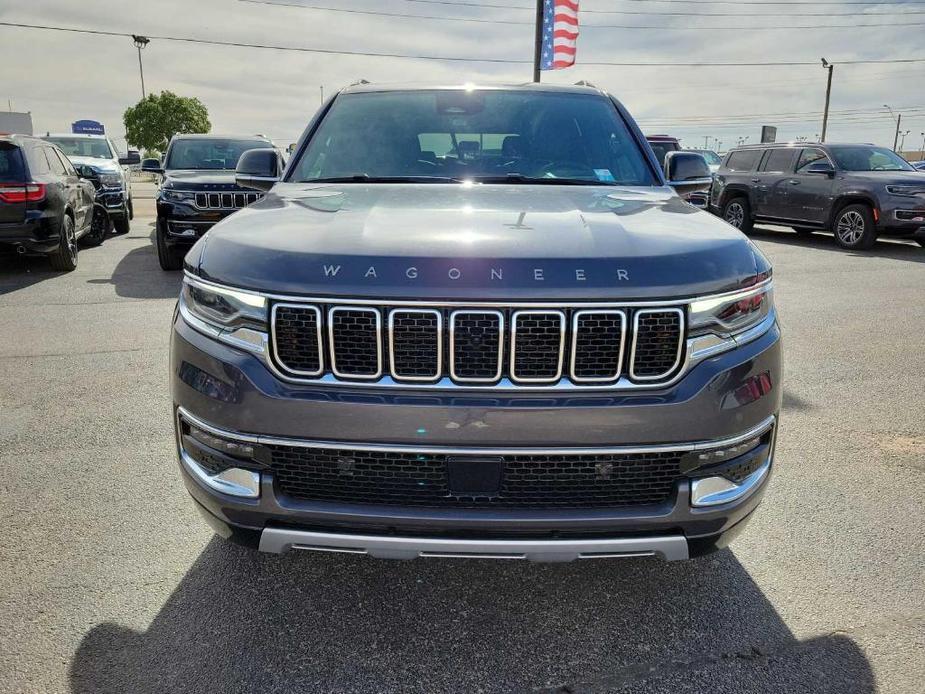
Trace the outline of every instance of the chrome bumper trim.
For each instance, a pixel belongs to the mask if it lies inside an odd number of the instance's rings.
[[[308,440],[237,433],[216,427],[191,414],[184,407],[177,407],[177,415],[192,424],[216,436],[259,444],[312,448],[335,448],[368,451],[381,451],[428,454],[491,455],[524,455],[539,454],[582,455],[652,453],[683,451],[695,451],[729,447],[763,434],[775,424],[775,416],[771,415],[756,426],[742,433],[723,439],[703,441],[633,446],[575,447],[480,447],[476,446],[460,447],[431,446],[416,444],[380,444],[340,441]]]
[[[514,559],[542,562],[564,562],[579,559],[614,558],[657,556],[669,561],[689,559],[687,540],[681,535],[611,539],[539,540],[494,540],[404,537],[340,534],[276,528],[266,528],[261,535],[259,545],[260,552],[283,553],[291,549],[315,551],[363,554],[382,559],[412,559],[422,557]]]
[[[235,497],[251,499],[260,498],[260,473],[238,468],[231,468],[215,475],[211,474],[194,460],[186,451],[181,449],[180,458],[184,467],[194,478],[215,491]]]
[[[772,462],[770,456],[766,462],[739,483],[734,482],[722,477],[709,477],[696,479],[691,482],[691,505],[698,508],[719,505],[737,501],[750,493],[762,483],[770,470]]]

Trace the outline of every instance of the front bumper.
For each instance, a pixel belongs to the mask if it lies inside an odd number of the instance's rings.
[[[279,379],[254,355],[215,341],[194,330],[176,316],[171,349],[172,393],[176,411],[227,437],[242,441],[266,438],[348,448],[374,445],[426,451],[448,448],[470,452],[545,449],[567,452],[580,447],[600,449],[674,445],[686,449],[736,438],[775,420],[780,407],[780,333],[776,325],[761,337],[737,349],[703,361],[670,388],[636,393],[504,394],[493,393],[385,392],[344,385],[328,386],[288,383]],[[658,555],[671,560],[693,556],[722,547],[741,527],[760,501],[773,467],[774,427],[763,470],[742,493],[703,507],[692,506],[693,481],[679,480],[669,501],[643,507],[597,508],[439,508],[298,500],[282,494],[272,472],[259,474],[255,498],[219,492],[185,456],[180,435],[177,440],[185,484],[211,526],[222,536],[265,551],[284,551],[290,548],[364,553],[379,557],[470,556],[556,560],[610,556]],[[742,398],[742,386],[761,376],[773,387],[757,397]]]
[[[191,203],[183,202],[172,202],[159,197],[156,203],[158,222],[163,226],[165,243],[169,246],[178,246],[187,247],[191,246],[213,226],[237,210],[201,210]]]

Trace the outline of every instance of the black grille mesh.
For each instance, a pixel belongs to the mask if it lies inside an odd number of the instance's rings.
[[[442,369],[438,361],[440,333],[438,329],[440,318],[439,314],[432,312],[406,311],[395,311],[391,316],[392,341],[390,345],[396,377],[435,378]]]
[[[582,313],[576,318],[574,366],[574,375],[579,378],[593,380],[613,380],[621,370],[620,355],[623,327],[622,314],[600,313]]]
[[[451,494],[447,474],[448,456],[329,448],[308,448],[270,445],[272,464],[279,490],[285,496],[303,500],[441,507],[608,507],[665,503],[672,497],[675,483],[680,477],[680,452],[613,455],[510,455],[502,457],[502,479],[500,493],[493,496],[462,496]]]
[[[552,380],[557,379],[561,368],[560,355],[564,318],[560,313],[523,313],[514,317],[513,375],[516,379],[527,380],[535,379]]]
[[[275,306],[275,346],[278,358],[286,369],[297,372],[317,373],[322,369],[318,347],[318,313],[314,308],[286,306]]]
[[[377,325],[378,311],[370,309],[338,309],[331,312],[330,319],[333,331],[332,351],[338,373],[350,376],[373,376],[380,370],[378,346],[379,340]]]
[[[501,317],[493,313],[464,312],[456,315],[454,323],[454,354],[452,355],[455,375],[460,378],[467,379],[494,380],[499,370],[499,356]]]
[[[682,336],[680,315],[674,311],[643,312],[638,318],[633,368],[633,375],[643,377],[656,377],[666,375],[671,371],[676,361],[680,342]]]
[[[195,203],[197,207],[205,209],[211,208],[218,209],[237,209],[242,208],[260,199],[263,195],[259,193],[242,192],[220,193],[210,193],[200,192],[195,194]]]

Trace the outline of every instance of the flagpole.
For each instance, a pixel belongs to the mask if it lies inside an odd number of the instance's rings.
[[[544,0],[536,0],[535,38],[533,74],[533,82],[538,83],[541,81],[541,69],[540,71],[542,53],[543,33]]]

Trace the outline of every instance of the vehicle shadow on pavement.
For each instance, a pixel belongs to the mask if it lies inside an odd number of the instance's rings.
[[[794,232],[760,227],[755,227],[750,236],[760,238],[762,241],[777,244],[809,248],[854,256],[872,256],[921,263],[925,263],[925,249],[913,241],[906,241],[898,239],[879,239],[871,250],[857,251],[848,250],[838,246],[832,234],[823,232],[815,233],[805,236],[798,235]]]
[[[12,253],[3,253],[0,257],[0,296],[44,281],[60,277],[62,273],[51,269],[48,258],[40,256],[19,255]]]
[[[860,648],[846,635],[832,635],[801,642],[795,638],[731,551],[725,550],[704,559],[670,564],[654,560],[604,560],[558,564],[456,560],[379,561],[363,557],[292,552],[283,556],[261,555],[216,539],[210,542],[143,634],[110,622],[95,625],[79,646],[70,668],[71,691],[79,694],[211,691],[480,691],[759,692],[866,693],[876,688],[871,668]]]
[[[175,298],[179,296],[182,279],[182,272],[166,272],[160,269],[155,244],[155,234],[152,221],[151,230],[148,236],[152,244],[132,249],[120,259],[109,279],[101,279],[87,280],[92,284],[112,284],[117,295],[126,298],[146,299]],[[129,240],[146,237],[139,234],[127,237]]]

